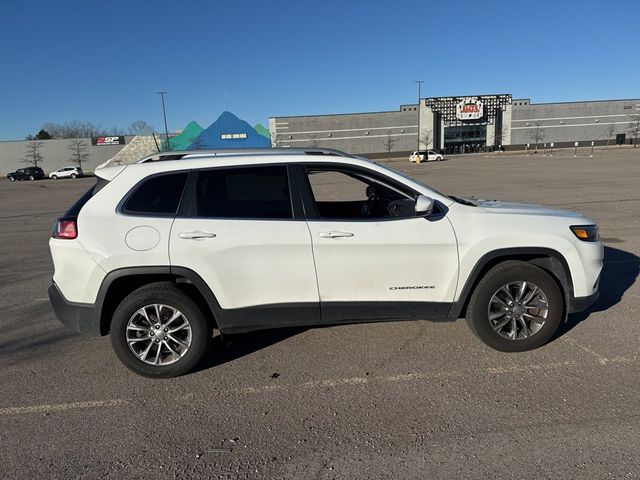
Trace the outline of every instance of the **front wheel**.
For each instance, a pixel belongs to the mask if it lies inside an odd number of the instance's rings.
[[[28,177],[30,181],[34,181],[35,179],[36,178],[32,175],[28,175],[30,176]]]
[[[562,292],[553,278],[539,267],[520,261],[507,261],[492,268],[478,284],[470,299],[466,317],[469,327],[485,344],[499,351],[512,352],[525,351],[540,347],[549,341],[555,333],[563,320],[565,310]]]
[[[190,298],[172,283],[154,283],[137,289],[123,300],[114,313],[111,328],[111,338],[112,346],[117,356],[127,368],[140,375],[157,378],[170,378],[188,373],[199,363],[207,352],[212,334],[211,325],[201,310]]]
[[[77,177],[77,175],[75,174],[71,174],[71,178],[74,179],[78,178]]]
[[[51,179],[56,180],[59,178],[55,175],[53,175],[52,174]]]
[[[15,182],[17,180],[12,176],[10,176],[9,179],[11,182]]]

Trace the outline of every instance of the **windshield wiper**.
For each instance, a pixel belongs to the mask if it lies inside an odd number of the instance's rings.
[[[470,206],[474,206],[474,207],[478,206],[477,204],[470,200],[463,198],[450,195],[446,195],[450,198],[456,202],[465,205]]]

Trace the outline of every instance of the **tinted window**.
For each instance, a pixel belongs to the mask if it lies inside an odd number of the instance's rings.
[[[264,167],[221,169],[200,172],[196,187],[196,215],[202,217],[231,218],[264,218],[277,219],[292,218],[292,211],[286,166],[270,166]]]
[[[147,180],[137,188],[125,203],[122,210],[126,213],[162,215],[175,215],[177,211],[187,177],[188,173],[179,173],[156,176]]]

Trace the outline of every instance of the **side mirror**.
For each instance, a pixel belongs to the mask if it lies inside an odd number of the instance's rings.
[[[429,215],[433,212],[434,206],[434,200],[430,197],[423,195],[421,195],[416,199],[415,208],[416,215],[425,216]]]

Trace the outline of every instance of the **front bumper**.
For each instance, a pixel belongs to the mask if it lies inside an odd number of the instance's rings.
[[[55,283],[52,283],[48,290],[49,299],[56,316],[61,323],[70,328],[78,332],[97,336],[101,335],[100,322],[100,315],[93,304],[74,303],[67,301]]]

